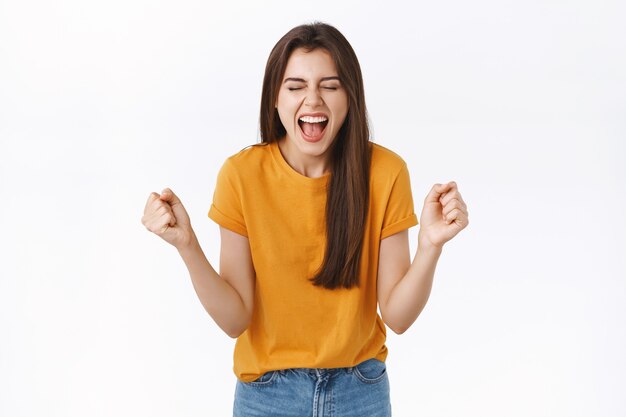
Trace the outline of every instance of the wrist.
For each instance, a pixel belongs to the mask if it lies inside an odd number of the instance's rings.
[[[187,253],[193,251],[199,247],[199,243],[195,234],[192,230],[189,236],[182,242],[177,245],[176,248],[181,254],[183,253]]]
[[[443,243],[442,245],[438,245],[434,244],[429,240],[420,236],[418,236],[418,251],[426,252],[431,253],[436,253],[440,254],[442,252],[443,248]]]

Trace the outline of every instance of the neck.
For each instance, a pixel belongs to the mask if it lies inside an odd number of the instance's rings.
[[[329,157],[308,155],[304,154],[295,148],[286,136],[278,140],[278,146],[283,157],[288,164],[296,171],[302,175],[311,178],[317,178],[326,174],[330,168]]]

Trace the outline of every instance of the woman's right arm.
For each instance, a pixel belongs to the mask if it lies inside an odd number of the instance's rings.
[[[190,244],[186,246],[177,248],[187,267],[196,293],[205,309],[223,331],[231,337],[236,338],[246,330],[251,320],[254,293],[255,275],[247,238],[220,226],[221,235],[220,274],[215,271],[206,258],[194,234]]]
[[[223,331],[234,339],[246,330],[251,320],[255,280],[254,270],[247,238],[221,227],[221,236],[220,275],[216,272],[207,259],[191,226],[189,217],[180,200],[171,190],[166,188],[161,195],[152,192],[145,207],[142,222],[146,228],[176,247],[187,267],[195,290],[204,308]]]

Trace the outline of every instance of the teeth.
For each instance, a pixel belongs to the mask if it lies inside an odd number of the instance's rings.
[[[300,117],[299,120],[308,123],[320,123],[328,120],[327,118],[323,116],[321,117],[316,117],[306,116],[302,116],[304,117]]]

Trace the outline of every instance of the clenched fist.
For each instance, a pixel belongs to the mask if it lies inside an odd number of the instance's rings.
[[[448,241],[458,234],[462,230],[468,226],[469,220],[468,208],[460,193],[456,182],[452,181],[445,184],[434,184],[429,193],[425,199],[420,221],[421,225],[418,237],[419,242],[435,246],[441,248]]]
[[[146,204],[142,218],[142,224],[150,231],[156,234],[162,238],[167,242],[178,248],[188,245],[192,240],[194,236],[189,217],[185,209],[180,200],[169,188],[165,188],[160,196],[156,191],[151,193]]]

